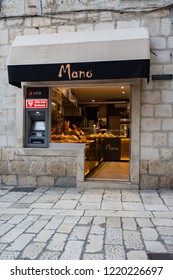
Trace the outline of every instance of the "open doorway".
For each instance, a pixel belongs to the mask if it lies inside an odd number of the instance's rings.
[[[67,88],[52,88],[52,103],[54,107],[52,111],[52,127],[53,134],[51,137],[54,143],[55,142],[85,143],[85,179],[90,180],[129,180],[130,145],[131,130],[130,91],[130,85],[106,85],[98,86],[78,86]],[[55,123],[57,132],[58,135],[55,134],[54,127]]]
[[[88,134],[90,141],[95,140],[95,142],[88,145],[86,145],[85,158],[85,179],[90,180],[120,180],[124,181],[129,180],[130,145],[130,128],[131,124],[130,117],[131,114],[130,109],[130,85],[107,86],[99,86],[83,88],[74,88],[72,91],[78,99],[78,104],[85,113],[87,125],[84,129]]]

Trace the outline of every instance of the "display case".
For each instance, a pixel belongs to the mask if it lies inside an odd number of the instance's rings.
[[[86,143],[85,146],[85,175],[87,175],[89,173],[103,161],[103,140],[102,138],[98,138],[98,139],[91,140]]]

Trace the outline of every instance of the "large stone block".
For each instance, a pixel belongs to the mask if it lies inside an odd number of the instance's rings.
[[[148,146],[152,147],[153,145],[153,133],[149,132],[142,132],[141,135],[141,145],[144,147],[148,147]]]
[[[57,33],[57,27],[56,26],[53,26],[49,27],[41,27],[39,28],[40,34],[48,34]]]
[[[39,34],[39,29],[37,28],[25,28],[23,31],[23,35],[35,35]]]
[[[45,186],[50,187],[54,186],[54,177],[50,176],[39,176],[37,181],[37,185],[40,186]]]
[[[154,175],[161,175],[166,173],[166,168],[167,170],[165,163],[166,162],[157,161],[153,161],[155,162],[150,162],[149,165],[149,174]]]
[[[3,184],[12,186],[13,185],[17,185],[17,179],[16,175],[3,175],[2,178],[2,182]]]
[[[152,59],[153,63],[158,63],[162,64],[166,63],[170,63],[171,59],[170,52],[170,50],[165,49],[163,50],[156,50],[154,51],[156,55],[157,56],[152,57],[154,58]]]
[[[141,21],[142,26],[146,26],[148,27],[150,36],[156,36],[160,35],[160,19],[158,18],[154,18],[156,17],[151,18],[151,14],[150,13],[150,18],[145,18],[145,19]]]
[[[5,109],[11,109],[9,108],[14,109],[14,107],[16,103],[16,97],[15,96],[12,96],[8,97],[4,97],[4,99],[2,101],[2,108]]]
[[[73,162],[71,161],[67,163],[66,174],[67,177],[76,177],[77,169],[76,163],[74,160]]]
[[[140,181],[140,189],[158,189],[158,177],[156,176],[146,175],[142,175]]]
[[[34,17],[32,21],[32,27],[37,28],[37,27],[50,26],[51,24],[51,19],[50,18],[40,17]]]
[[[14,134],[9,134],[11,135],[7,135],[7,139],[8,147],[15,148],[16,146],[16,135]]]
[[[159,150],[158,148],[146,147],[141,147],[141,160],[152,160],[150,159],[155,160],[159,160]]]
[[[162,146],[162,147],[167,145],[167,135],[166,133],[158,132],[154,132],[154,139],[153,143],[155,147],[158,146],[158,147]]]
[[[0,113],[0,117],[1,123],[3,120],[4,122],[7,117],[7,113],[6,110],[1,110]]]
[[[19,18],[15,17],[17,18],[9,18],[9,19],[5,21],[5,26],[6,28],[10,27],[9,31],[15,27],[16,27],[16,29],[20,27],[21,25],[22,27],[23,22],[23,18]]]
[[[172,131],[173,127],[173,118],[164,118],[162,121],[162,127],[163,131]]]
[[[172,90],[163,90],[162,93],[162,99],[164,103],[169,103],[169,105],[172,101],[173,103],[173,97]]]
[[[148,174],[149,166],[149,161],[142,160],[144,161],[141,161],[140,169],[140,173],[143,174]]]
[[[45,175],[46,171],[46,162],[42,160],[43,161],[36,161],[32,162],[30,166],[31,174],[36,175]]]
[[[15,150],[11,148],[3,148],[2,151],[2,159],[5,160],[14,160],[15,154]]]
[[[141,130],[144,131],[159,131],[161,128],[161,119],[159,118],[160,119],[156,118],[158,119],[154,118],[149,118],[150,117],[146,118],[143,118],[141,122]]]
[[[110,11],[111,12],[107,11],[109,12],[100,12],[100,21],[112,21],[112,12]]]
[[[23,31],[22,28],[23,27],[19,27],[17,28],[13,28],[9,29],[9,43],[12,44],[12,43],[15,39],[17,36],[21,36]]]
[[[170,188],[171,186],[171,179],[173,179],[173,176],[172,178],[169,176],[160,176],[159,181],[159,188]]]
[[[79,23],[81,24],[77,24],[76,28],[77,30],[77,32],[86,31],[92,30],[91,31],[94,29],[93,24],[83,23]]]
[[[172,160],[173,156],[173,149],[171,148],[161,148],[160,151],[160,156],[161,160],[169,161]]]
[[[108,29],[114,29],[115,28],[114,23],[115,22],[98,22],[100,23],[96,23],[95,26],[95,30]]]
[[[5,135],[0,135],[0,139],[1,147],[7,147],[7,136]],[[1,127],[0,126],[0,128],[1,128]]]
[[[173,147],[173,132],[170,132],[169,135],[168,139],[168,143],[169,147]]]
[[[0,47],[0,52],[1,56],[5,58],[5,60],[3,59],[2,58],[2,63],[1,68],[2,66],[5,67],[1,69],[5,69],[6,64],[6,57],[8,56],[9,52],[9,46],[7,45],[3,45],[1,46]]]
[[[24,175],[19,175],[18,178],[18,185],[23,186],[36,186],[36,177],[35,177],[31,175],[31,176],[26,175],[22,176]]]
[[[0,30],[0,36],[1,40],[0,41],[0,45],[7,45],[8,43],[8,30],[7,29],[5,30]]]
[[[28,18],[23,19],[24,21],[24,25],[23,23],[24,27],[31,27],[32,25],[32,17],[28,17]]]
[[[6,122],[2,122],[2,132],[4,135],[8,135],[12,134],[15,135],[16,129],[16,124],[14,120],[14,117],[12,122],[12,120],[10,121],[7,120]]]
[[[66,168],[67,168],[65,163],[63,162],[61,162],[57,160],[57,161],[52,162],[48,162],[46,167],[46,171],[48,175],[57,176],[65,176],[66,174]]]
[[[166,38],[160,37],[151,37],[151,48],[154,49],[164,49],[166,48],[166,44],[167,44]]]
[[[121,21],[120,19],[117,23],[117,28],[123,29],[124,28],[135,28],[140,27],[140,20],[138,19],[134,20],[136,19],[129,19],[131,20],[127,20]]]
[[[5,24],[5,20],[3,19],[1,20],[0,21],[0,29],[2,29],[3,31]],[[2,2],[2,1],[1,0],[1,2]]]
[[[143,104],[145,105],[142,105],[141,112],[141,116],[146,117],[153,117],[154,115],[154,105],[147,104]]]
[[[165,74],[172,73],[172,64],[170,61],[170,63],[163,66],[163,73]],[[172,85],[171,82],[169,84],[171,89]],[[172,47],[173,49],[173,46]]]
[[[170,104],[171,105],[165,104],[167,105],[161,104],[157,105],[155,105],[155,116],[158,117],[172,117],[172,105]]]
[[[55,186],[58,187],[68,188],[73,187],[71,188],[76,187],[76,181],[75,177],[58,177],[55,181]]]
[[[156,64],[151,64],[150,67],[150,74],[153,75],[157,73],[158,74],[162,74],[163,70],[163,69],[162,65]],[[151,80],[149,84],[152,84],[153,83]],[[155,85],[155,80],[154,83]]]
[[[18,0],[18,4],[16,6],[16,1],[14,0],[8,0],[4,1],[1,2],[3,2],[2,9],[2,15],[9,16],[11,16],[16,15],[14,16],[20,15],[24,15],[25,13],[25,9],[24,4],[25,0]]]
[[[170,36],[168,39],[168,48],[173,48],[173,36]]]
[[[153,90],[152,95],[150,91],[143,91],[142,94],[142,103],[153,104],[159,104],[161,100],[161,92],[159,91],[154,91]]]
[[[22,175],[27,174],[25,175],[30,174],[30,162],[28,161],[20,161],[14,160],[16,161],[10,161],[9,164],[9,169],[11,172],[11,174],[15,174],[17,175],[21,174]]]
[[[172,25],[171,20],[171,18],[161,18],[161,28],[160,26],[161,31],[161,35],[165,36],[169,36],[169,34],[171,34]]]
[[[58,32],[74,32],[75,30],[75,25],[63,25],[58,27]]]
[[[6,161],[2,161],[1,159],[0,164],[0,174],[8,174],[8,162]]]

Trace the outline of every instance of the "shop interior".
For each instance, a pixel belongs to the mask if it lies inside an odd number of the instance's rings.
[[[54,143],[75,143],[76,145],[79,143],[85,143],[85,178],[95,180],[129,180],[130,144],[130,114],[130,85],[118,85],[108,86],[102,85],[100,86],[88,86],[82,87],[78,86],[73,88],[54,87],[51,91],[51,132],[50,141]]]

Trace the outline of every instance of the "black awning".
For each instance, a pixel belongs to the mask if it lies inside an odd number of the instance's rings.
[[[149,38],[147,28],[133,28],[129,29],[103,31],[81,32],[57,34],[23,36],[17,37],[11,47],[8,65],[8,69],[9,83],[16,86],[20,87],[22,82],[47,82],[51,81],[55,82],[59,81],[86,80],[117,79],[134,78],[147,78],[149,81],[150,57]]]

